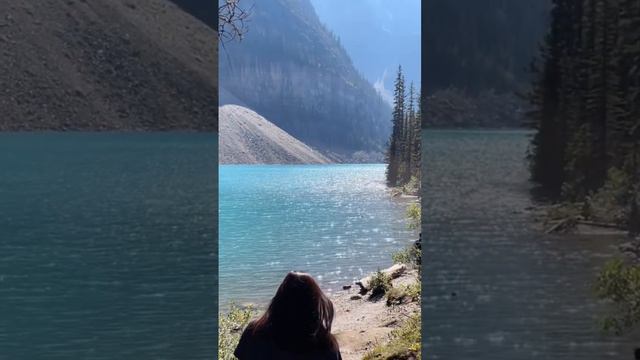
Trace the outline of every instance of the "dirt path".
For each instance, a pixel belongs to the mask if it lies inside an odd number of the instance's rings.
[[[414,302],[396,306],[387,306],[385,298],[375,301],[369,301],[367,295],[359,296],[359,287],[354,285],[349,289],[335,293],[332,299],[336,310],[336,314],[333,326],[333,332],[337,337],[344,360],[359,360],[378,343],[386,341],[390,332],[402,324],[405,319],[416,312],[420,311],[419,303]],[[394,287],[418,281],[417,272],[412,270],[391,281]]]

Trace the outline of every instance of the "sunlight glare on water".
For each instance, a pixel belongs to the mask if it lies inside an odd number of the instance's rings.
[[[293,270],[309,272],[318,279],[325,290],[334,290],[379,268],[390,266],[392,253],[415,240],[416,232],[408,229],[405,212],[409,202],[392,197],[384,182],[385,165],[327,165],[259,166],[229,165],[220,167],[220,202],[219,206],[220,246],[220,301],[223,305],[230,302],[264,304],[274,293],[279,283],[287,272]]]

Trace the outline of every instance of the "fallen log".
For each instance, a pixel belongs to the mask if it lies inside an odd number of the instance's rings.
[[[400,277],[407,270],[407,266],[403,264],[396,264],[380,272],[388,276],[393,279]],[[366,294],[370,289],[370,283],[373,275],[370,275],[357,281],[354,283],[360,287],[360,294]]]
[[[576,224],[576,219],[572,218],[566,218],[568,219],[561,220],[551,227],[546,231],[547,234],[558,233],[566,232],[570,229],[574,228]]]
[[[566,233],[575,229],[579,225],[588,226],[597,228],[612,229],[623,231],[627,231],[624,227],[618,224],[602,222],[587,220],[577,217],[570,217],[557,222],[544,232],[548,234],[557,233]]]
[[[582,225],[594,226],[595,227],[610,228],[622,230],[626,230],[621,226],[617,224],[611,223],[606,223],[593,221],[581,220],[577,220],[576,223]]]

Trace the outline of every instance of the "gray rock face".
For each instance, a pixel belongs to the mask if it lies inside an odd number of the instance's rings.
[[[327,164],[331,161],[320,153],[296,139],[255,112],[247,108],[236,105],[226,105],[219,108],[220,122],[219,129],[220,133],[219,144],[219,160],[221,164]]]
[[[0,130],[166,130],[170,129],[214,131],[217,127],[217,67],[216,32],[168,0],[80,0],[60,1],[46,0],[35,2],[9,0],[0,2],[0,102],[3,115],[0,119]]]

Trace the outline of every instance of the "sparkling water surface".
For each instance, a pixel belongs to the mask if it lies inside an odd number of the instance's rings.
[[[278,285],[287,272],[293,270],[309,272],[318,279],[324,290],[333,291],[372,271],[390,266],[392,253],[404,247],[417,237],[417,231],[409,230],[406,218],[407,199],[393,198],[384,183],[385,164],[367,165],[293,165],[289,166],[235,165],[220,166],[220,202],[219,206],[220,252],[220,302],[224,306],[232,302],[264,305],[273,295]]]
[[[620,338],[603,334],[599,323],[605,307],[594,298],[593,283],[598,271],[607,260],[619,254],[617,244],[626,239],[586,236],[557,236],[547,235],[533,227],[533,215],[527,209],[533,205],[525,157],[531,132],[518,131],[428,131],[423,134],[424,178],[423,191],[423,265],[423,339],[426,359],[481,359],[504,360],[535,359],[633,359],[633,346],[640,346],[640,336],[633,334]]]
[[[4,133],[0,138],[0,359],[212,359],[216,357],[215,327],[216,321],[216,179],[217,143],[216,134],[161,133],[120,134],[115,133]]]

